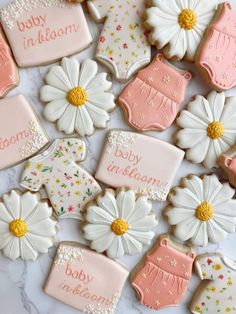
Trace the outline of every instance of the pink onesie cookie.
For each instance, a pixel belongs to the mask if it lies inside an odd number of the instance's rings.
[[[51,1],[39,0],[13,0],[11,4],[2,9],[0,14],[3,27],[10,44],[17,63],[21,67],[26,67],[46,64],[57,60],[63,57],[74,54],[86,48],[92,42],[92,38],[84,15],[83,10],[80,4],[70,4],[63,0],[55,0]]]
[[[210,86],[214,89],[220,91],[227,90],[236,85],[236,14],[236,10],[232,10],[230,3],[226,2],[219,5],[217,13],[213,21],[208,28],[201,44],[199,47],[196,58],[196,64],[200,69]]]
[[[172,124],[178,112],[180,104],[184,101],[185,92],[191,77],[191,73],[178,69],[167,61],[162,54],[157,54],[152,63],[146,68],[140,71],[134,80],[127,86],[119,97],[119,101],[127,116],[129,123],[135,128],[142,131],[155,130],[164,130]]]
[[[228,179],[231,185],[236,188],[236,146],[235,144],[232,148],[222,155],[221,155],[219,159],[219,163],[220,167],[224,170],[228,177]]]
[[[155,246],[147,254],[144,260],[137,267],[131,275],[131,282],[138,295],[140,302],[146,306],[157,310],[171,306],[177,306],[182,300],[190,280],[191,279],[193,263],[195,258],[195,254],[191,247],[180,245],[171,240],[168,235],[162,235]]]
[[[92,15],[97,22],[105,22],[101,35],[100,34],[96,55],[97,60],[107,66],[118,81],[127,81],[135,73],[150,62],[151,54],[151,48],[147,40],[147,35],[143,26],[142,15],[145,9],[145,0],[108,0],[90,0],[88,3],[88,7]]]

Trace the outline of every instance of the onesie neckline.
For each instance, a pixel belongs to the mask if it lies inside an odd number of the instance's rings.
[[[40,154],[30,159],[31,162],[39,162],[44,160],[53,154],[57,146],[58,140],[57,138],[49,147]]]
[[[229,258],[224,256],[222,258],[223,263],[228,267],[233,270],[236,271],[236,262],[235,262]]]

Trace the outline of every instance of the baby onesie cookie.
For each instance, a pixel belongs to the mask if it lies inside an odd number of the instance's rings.
[[[231,149],[224,154],[220,156],[219,160],[219,164],[222,169],[224,170],[228,177],[229,181],[232,186],[236,188],[236,145],[234,145]]]
[[[98,73],[98,67],[96,62],[88,59],[81,64],[74,58],[63,58],[60,66],[56,65],[51,68],[45,79],[48,85],[43,86],[40,93],[41,100],[48,103],[44,110],[44,115],[47,120],[53,122],[57,121],[57,125],[59,130],[69,134],[76,132],[81,136],[90,135],[94,132],[94,127],[99,128],[105,128],[108,120],[110,119],[108,112],[112,111],[115,107],[114,99],[114,95],[108,92],[112,85],[112,83],[106,79],[107,73]]]
[[[9,91],[18,85],[19,81],[19,74],[9,46],[6,40],[1,27],[0,28],[0,98],[5,96]]]
[[[0,169],[6,168],[14,165],[28,158],[41,150],[48,142],[48,138],[44,130],[31,107],[23,95],[20,95],[0,100]]]
[[[144,259],[137,266],[131,275],[131,281],[132,285],[136,291],[139,299],[142,304],[150,308],[157,310],[171,306],[175,306],[179,305],[183,298],[187,289],[192,273],[192,268],[195,257],[195,253],[190,246],[181,245],[174,241],[167,235],[161,235],[159,238],[153,248],[145,254]]]
[[[79,310],[84,313],[92,314],[101,313],[114,314],[118,302],[125,282],[128,275],[128,271],[117,263],[101,254],[96,253],[77,243],[73,242],[62,242],[60,244],[44,289],[46,293],[62,302],[71,306]]]
[[[146,68],[140,71],[136,77],[123,91],[119,98],[119,103],[123,108],[129,122],[133,127],[141,131],[156,130],[162,131],[169,127],[173,122],[178,112],[180,104],[184,101],[185,93],[186,89],[191,78],[191,73],[177,68],[166,60],[162,54],[157,54],[152,63]]]
[[[228,90],[236,85],[236,30],[235,26],[236,22],[236,10],[232,9],[230,3],[226,2],[219,5],[216,16],[212,22],[208,27],[206,32],[196,54],[196,64],[211,88],[219,91]]]
[[[235,109],[236,103],[236,97],[226,97],[224,93],[218,93],[214,91],[208,94],[206,98],[202,96],[197,96],[193,101],[188,104],[187,110],[183,110],[180,114],[180,116],[177,120],[177,124],[182,128],[177,134],[177,145],[181,148],[186,150],[186,159],[194,163],[202,163],[206,168],[210,169],[214,167],[218,167],[218,158],[232,146],[236,141],[236,113]]]
[[[91,0],[87,2],[89,10],[91,14],[97,22],[105,22],[99,41],[96,53],[96,59],[103,64],[110,70],[117,80],[126,82],[128,80],[141,68],[148,64],[151,58],[151,48],[148,42],[146,33],[143,27],[142,15],[145,9],[145,0],[118,0],[110,0],[109,2],[105,0]]]
[[[53,208],[59,217],[66,218],[71,218],[82,219],[81,212],[85,204],[93,199],[101,190],[100,186],[90,174],[86,170],[79,166],[76,162],[85,160],[86,154],[86,147],[84,142],[75,138],[56,139],[52,145],[43,152],[28,161],[22,174],[21,179],[21,185],[26,188],[32,191],[38,191],[44,186]]]
[[[203,282],[196,291],[190,307],[191,312],[195,314],[222,313],[234,313],[236,310],[235,291],[236,285],[236,263],[229,258],[222,255],[218,253],[210,253],[208,254],[200,255],[196,258],[195,265],[197,273],[200,278]]]
[[[150,199],[154,200],[165,201],[172,183],[172,181],[184,157],[184,152],[176,147],[172,145],[155,138],[132,132],[118,130],[114,130],[109,132],[103,153],[98,166],[95,177],[109,186],[114,187],[119,187],[126,186],[143,195],[147,195]]]
[[[0,212],[1,210],[0,222],[1,226],[0,231],[0,248],[5,256],[13,260],[15,260],[20,257],[24,260],[31,260],[35,261],[38,257],[38,253],[47,253],[49,248],[53,246],[55,237],[57,230],[56,225],[56,221],[51,218],[52,214],[52,209],[48,206],[47,202],[43,202],[39,194],[33,194],[29,192],[22,194],[14,190],[13,190],[8,194],[4,194],[0,202]]]
[[[98,196],[96,200],[87,207],[85,218],[86,224],[83,228],[85,238],[91,241],[90,247],[100,253],[105,252],[105,251],[110,258],[119,258],[125,255],[134,255],[141,252],[144,244],[149,245],[155,234],[152,230],[158,223],[152,211],[152,203],[148,200],[146,196],[137,196],[133,190],[127,190],[123,189],[115,191],[110,189],[106,189],[103,195]]]
[[[169,224],[175,226],[173,233],[176,238],[182,241],[186,241],[189,240],[194,246],[207,246],[209,241],[213,243],[217,243],[225,239],[229,233],[234,233],[236,230],[236,201],[233,197],[235,193],[234,189],[230,187],[228,183],[221,184],[216,175],[212,174],[213,175],[204,175],[201,178],[195,175],[183,178],[179,186],[173,189],[169,196],[170,205],[167,209],[166,214]]]
[[[147,9],[145,26],[152,31],[149,36],[149,40],[152,45],[156,45],[157,49],[161,49],[164,48],[164,53],[167,59],[173,58],[177,60],[181,60],[185,57],[188,61],[193,61],[197,49],[206,28],[214,16],[217,3],[217,0],[206,1],[200,0],[151,0],[151,7]]]
[[[25,67],[41,65],[53,62],[63,57],[74,54],[86,48],[92,42],[92,38],[84,15],[83,10],[80,4],[70,4],[63,0],[55,0],[51,1],[39,0],[13,0],[11,4],[2,9],[0,13],[2,25],[12,49],[17,64],[21,67]]]

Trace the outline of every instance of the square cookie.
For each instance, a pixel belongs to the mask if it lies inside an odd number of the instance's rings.
[[[46,283],[44,289],[47,294],[85,313],[106,313],[113,314],[115,310],[118,301],[129,272],[117,263],[101,254],[96,253],[77,243],[73,242],[61,242]]]
[[[6,168],[14,165],[22,161],[35,154],[47,144],[49,140],[45,131],[41,125],[29,103],[27,101],[23,95],[20,95],[0,100],[0,169]]]
[[[131,132],[116,130],[109,132],[109,133],[101,159],[97,169],[95,177],[99,180],[110,186],[115,187],[127,186],[139,193],[147,195],[150,199],[154,200],[165,201],[169,192],[173,179],[184,157],[184,152],[171,144],[164,142],[155,138]]]
[[[70,4],[63,0],[55,0],[51,1],[39,0],[15,0],[3,9],[0,14],[3,27],[11,47],[17,63],[21,67],[36,66],[53,62],[63,57],[74,54],[86,48],[92,42],[92,38],[84,15],[83,10],[80,4]]]

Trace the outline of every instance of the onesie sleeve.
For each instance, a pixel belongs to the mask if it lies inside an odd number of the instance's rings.
[[[33,163],[29,161],[28,161],[25,166],[25,168],[22,174],[21,179],[21,183],[20,181],[21,186],[22,186],[27,189],[34,192],[39,191],[42,186],[44,182],[44,174],[43,176],[44,170],[43,172],[44,168],[43,165],[40,163]]]
[[[59,140],[57,147],[57,149],[55,152],[55,157],[60,158],[60,156],[64,157],[63,159],[65,164],[66,162],[65,158],[66,158],[68,162],[72,160],[75,161],[82,161],[85,159],[86,155],[86,147],[85,142],[79,139],[75,138],[67,138]]]
[[[222,260],[221,255],[217,254],[211,254],[213,255],[206,254],[208,255],[203,255],[198,257],[195,263],[195,266],[199,277],[203,280],[207,279],[209,280],[213,280],[221,278],[225,277],[224,276],[226,271],[225,266]]]
[[[87,2],[89,10],[94,19],[98,21],[99,22],[103,20],[107,15],[107,12],[113,7],[112,5],[112,1],[100,0],[91,0]]]

